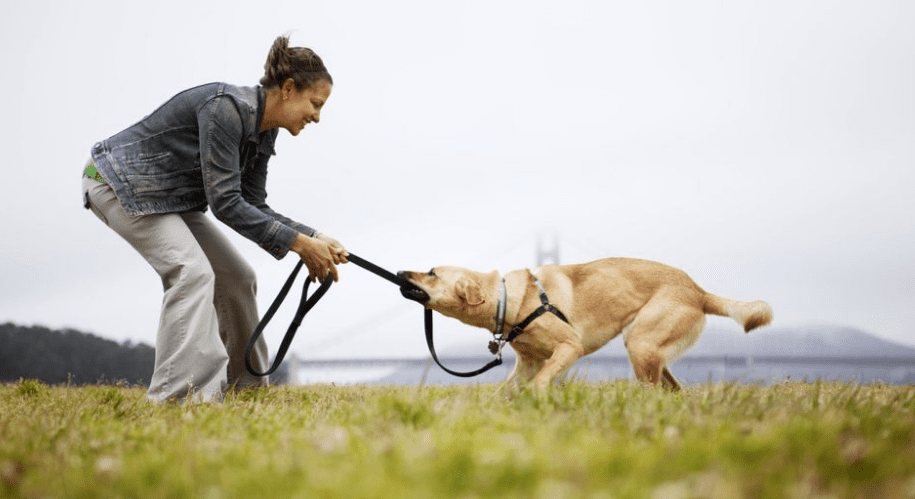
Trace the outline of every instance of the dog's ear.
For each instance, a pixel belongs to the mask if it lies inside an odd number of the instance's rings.
[[[456,284],[456,290],[457,294],[463,301],[472,306],[479,305],[485,302],[482,293],[482,291],[478,283],[472,280],[465,278],[460,278]]]

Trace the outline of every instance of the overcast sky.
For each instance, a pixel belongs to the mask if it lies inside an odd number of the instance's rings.
[[[536,238],[558,239],[564,264],[618,255],[654,259],[682,268],[708,291],[735,298],[768,300],[775,310],[775,327],[833,324],[856,327],[891,341],[915,344],[915,1],[512,1],[265,2],[132,2],[88,0],[5,2],[0,7],[0,88],[6,104],[0,131],[5,163],[0,271],[0,322],[78,329],[115,340],[154,343],[162,292],[160,279],[135,252],[80,205],[80,171],[92,145],[137,121],[178,91],[211,81],[256,85],[273,38],[291,32],[293,44],[311,47],[322,56],[336,83],[321,120],[296,138],[281,130],[267,188],[272,208],[340,239],[350,251],[390,269],[424,270],[443,263],[501,272],[535,265]],[[349,265],[330,293],[306,320],[292,350],[304,358],[425,355],[420,306],[403,299],[391,284]],[[225,227],[259,273],[260,309],[264,311],[294,265],[293,255],[280,262]],[[485,349],[485,332],[439,317],[442,346],[477,338]],[[275,347],[294,307],[291,301],[266,334]],[[709,327],[739,329],[730,320],[712,319]]]

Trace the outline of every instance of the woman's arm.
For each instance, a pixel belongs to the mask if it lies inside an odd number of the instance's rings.
[[[215,98],[198,112],[201,164],[207,201],[218,219],[272,254],[275,258],[280,259],[290,250],[297,252],[308,267],[312,278],[322,278],[329,273],[337,278],[334,259],[329,243],[302,233],[251,203],[243,197],[239,159],[239,144],[243,136],[242,121],[234,102],[227,98]]]
[[[281,214],[271,208],[266,202],[267,194],[266,188],[268,163],[271,156],[269,152],[261,151],[257,155],[253,165],[241,178],[242,195],[246,201],[268,215],[301,233],[311,236],[318,234],[316,230]],[[275,133],[275,131],[267,133]]]

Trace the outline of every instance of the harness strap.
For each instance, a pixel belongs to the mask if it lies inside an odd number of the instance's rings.
[[[512,328],[509,334],[504,341],[510,343],[520,335],[534,320],[547,313],[552,313],[560,318],[564,322],[568,323],[569,321],[562,312],[550,303],[545,290],[540,281],[534,275],[534,280],[538,287],[542,305],[528,316],[525,320]]]

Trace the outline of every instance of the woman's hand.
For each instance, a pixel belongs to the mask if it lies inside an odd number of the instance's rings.
[[[300,255],[301,259],[309,270],[309,279],[313,282],[317,280],[323,282],[330,274],[336,282],[339,279],[335,263],[347,263],[346,257],[347,253],[340,243],[326,236],[310,237],[300,233],[293,242],[290,249]]]
[[[319,233],[314,237],[328,243],[333,257],[335,264],[348,263],[348,253],[340,242],[325,234]]]

